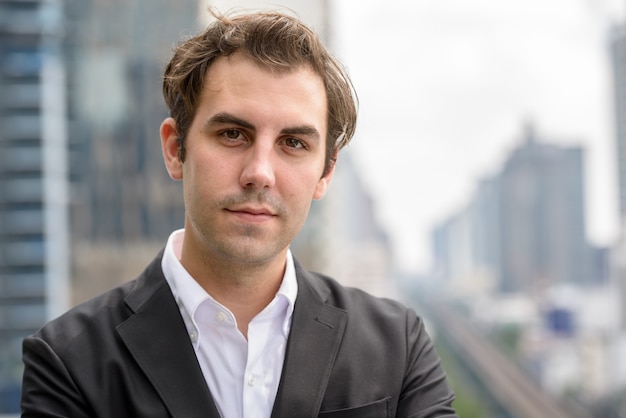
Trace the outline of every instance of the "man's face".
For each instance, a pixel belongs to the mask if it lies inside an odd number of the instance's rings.
[[[167,119],[161,127],[163,150],[169,173],[175,179],[182,179],[186,209],[185,243],[196,257],[255,264],[265,263],[285,254],[288,246],[301,228],[309,211],[311,200],[323,198],[334,170],[323,176],[327,127],[327,100],[322,78],[306,66],[281,75],[266,71],[244,56],[235,54],[229,57],[219,57],[209,69],[197,111],[186,138],[186,158],[183,164],[177,158],[175,121]]]

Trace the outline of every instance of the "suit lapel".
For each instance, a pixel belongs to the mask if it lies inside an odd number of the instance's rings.
[[[344,333],[347,320],[347,312],[328,306],[324,302],[329,290],[315,288],[309,274],[296,263],[296,273],[298,280],[298,294],[294,310],[291,329],[279,388],[272,413],[272,418],[291,416],[306,417],[317,417],[340,344]]]
[[[125,302],[136,313],[118,327],[118,333],[139,365],[152,383],[173,417],[189,418],[196,417],[219,418],[219,414],[212,399],[189,339],[177,305],[161,271],[160,264],[161,257],[159,257],[150,265],[142,277],[136,291],[130,294]]]

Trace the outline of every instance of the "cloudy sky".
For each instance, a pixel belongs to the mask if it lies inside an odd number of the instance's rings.
[[[434,225],[463,206],[473,191],[478,178],[498,171],[505,157],[519,143],[524,123],[532,122],[539,136],[551,142],[582,145],[586,148],[587,228],[591,242],[609,245],[617,236],[617,212],[611,83],[608,49],[609,27],[624,14],[623,1],[613,0],[412,0],[360,1],[336,0],[333,4],[338,40],[334,48],[349,69],[360,98],[360,119],[354,143],[349,148],[377,200],[380,219],[389,229],[396,245],[400,266],[406,269],[426,270],[430,263],[429,233]]]

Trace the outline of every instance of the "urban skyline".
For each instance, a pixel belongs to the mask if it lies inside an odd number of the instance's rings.
[[[476,283],[486,279],[490,287],[479,290],[485,292],[513,292],[536,293],[559,284],[588,285],[605,282],[604,278],[597,277],[598,273],[591,270],[591,245],[585,235],[584,178],[584,151],[579,147],[554,145],[537,133],[531,125],[527,125],[517,147],[508,156],[502,168],[497,174],[481,179],[475,193],[462,211],[453,214],[433,230],[433,243],[439,275],[443,281],[466,281],[466,287],[481,289]]]
[[[609,40],[610,28],[624,20],[624,1],[587,2],[583,0],[546,2],[538,0],[506,2],[479,0],[468,3],[456,0],[414,2],[397,0],[387,5],[387,18],[382,19],[380,5],[370,0],[363,0],[358,8],[350,8],[350,2],[335,1],[335,18],[339,23],[337,50],[350,70],[361,100],[359,125],[353,149],[356,163],[377,199],[379,217],[390,233],[397,253],[395,263],[410,271],[427,272],[432,263],[428,234],[433,225],[464,205],[476,187],[476,179],[498,170],[516,142],[520,126],[531,119],[538,131],[560,144],[586,147],[587,225],[590,240],[599,245],[609,245],[617,239],[618,210],[616,196],[614,117]]]

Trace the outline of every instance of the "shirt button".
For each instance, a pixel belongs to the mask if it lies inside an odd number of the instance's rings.
[[[198,336],[195,332],[191,332],[189,335],[190,338],[192,342],[197,342]]]
[[[226,321],[227,317],[226,314],[220,311],[216,315],[216,319],[220,322],[222,323]]]
[[[251,373],[248,377],[248,385],[250,386],[254,386],[256,382],[256,377],[252,374]]]

